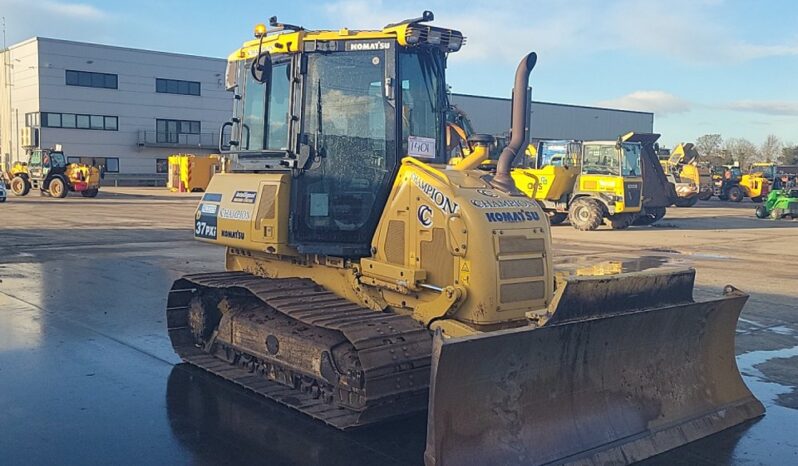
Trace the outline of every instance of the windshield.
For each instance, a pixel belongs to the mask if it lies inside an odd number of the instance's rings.
[[[568,152],[568,141],[541,141],[539,145],[538,156],[538,167],[549,166],[547,165],[557,166],[561,166],[565,165]]]
[[[443,150],[442,145],[445,114],[449,106],[446,101],[444,77],[445,60],[443,52],[436,48],[418,48],[420,49],[403,50],[399,55],[399,72],[401,79],[402,106],[401,111],[402,139],[402,153],[429,161],[442,162]]]
[[[641,154],[641,146],[637,143],[624,143],[622,146],[622,154],[621,175],[625,177],[630,176],[642,176],[640,160]]]
[[[620,174],[619,159],[619,152],[614,145],[606,144],[585,144],[584,149],[582,172],[586,174],[612,175],[617,176]]]
[[[60,152],[52,152],[50,153],[52,168],[61,168],[65,167],[67,163],[64,154]]]

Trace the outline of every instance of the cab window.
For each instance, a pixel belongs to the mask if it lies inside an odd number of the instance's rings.
[[[63,153],[57,152],[50,153],[51,167],[54,168],[61,168],[66,167],[67,162],[65,157]]]
[[[290,81],[290,67],[288,61],[273,64],[271,81],[267,83],[260,83],[254,79],[250,70],[251,62],[246,62],[239,71],[245,76],[244,85],[245,98],[240,131],[241,147],[243,151],[262,151],[267,150],[282,151],[287,149],[288,135]]]
[[[607,145],[585,145],[583,154],[582,173],[587,174],[612,175],[617,176],[620,172],[618,152],[614,145]]]
[[[641,154],[641,146],[638,144],[628,144],[626,143],[622,145],[622,163],[621,167],[622,171],[622,176],[641,176],[640,160]]]

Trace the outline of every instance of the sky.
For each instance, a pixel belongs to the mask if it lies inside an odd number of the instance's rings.
[[[432,10],[438,26],[461,30],[468,39],[464,48],[449,57],[448,80],[453,92],[503,97],[509,97],[517,61],[528,51],[536,51],[539,58],[532,77],[533,98],[540,101],[612,107],[655,112],[655,127],[665,145],[694,140],[702,134],[719,133],[725,138],[746,138],[758,145],[771,133],[789,143],[798,143],[798,2],[790,0],[750,1],[710,0],[585,0],[560,1],[472,0],[468,2],[351,0],[272,2],[240,0],[229,4],[216,1],[138,1],[0,0],[0,15],[5,17],[8,45],[35,36],[56,38],[224,58],[252,36],[252,27],[276,14],[281,22],[300,25],[308,29],[376,28]]]

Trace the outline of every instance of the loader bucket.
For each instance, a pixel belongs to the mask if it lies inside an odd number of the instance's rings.
[[[660,278],[635,273],[628,277],[646,308],[629,310],[635,293],[628,295],[621,312],[605,307],[601,300],[616,306],[624,280],[624,274],[605,284],[611,291],[603,295],[593,294],[592,308],[557,310],[567,317],[538,328],[528,327],[447,339],[437,335],[434,340],[425,462],[429,465],[492,464],[625,464],[647,458],[762,415],[765,409],[742,382],[734,356],[735,326],[747,296],[729,286],[721,298],[704,302],[684,300],[685,279],[692,285],[692,270],[668,284]],[[580,298],[586,290],[596,289],[597,281],[571,280],[559,296],[560,308],[569,302],[577,308],[587,302]],[[677,303],[656,290],[642,290],[647,283],[673,287]],[[659,295],[666,304],[658,305],[653,300]],[[585,312],[585,318],[577,319],[577,311]]]

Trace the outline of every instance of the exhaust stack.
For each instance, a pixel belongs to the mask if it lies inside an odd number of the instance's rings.
[[[531,52],[521,60],[516,71],[512,102],[511,139],[500,155],[497,164],[496,172],[491,183],[496,188],[506,192],[513,192],[516,188],[510,175],[510,171],[517,154],[527,146],[526,134],[529,112],[529,78],[537,60],[537,53]]]

